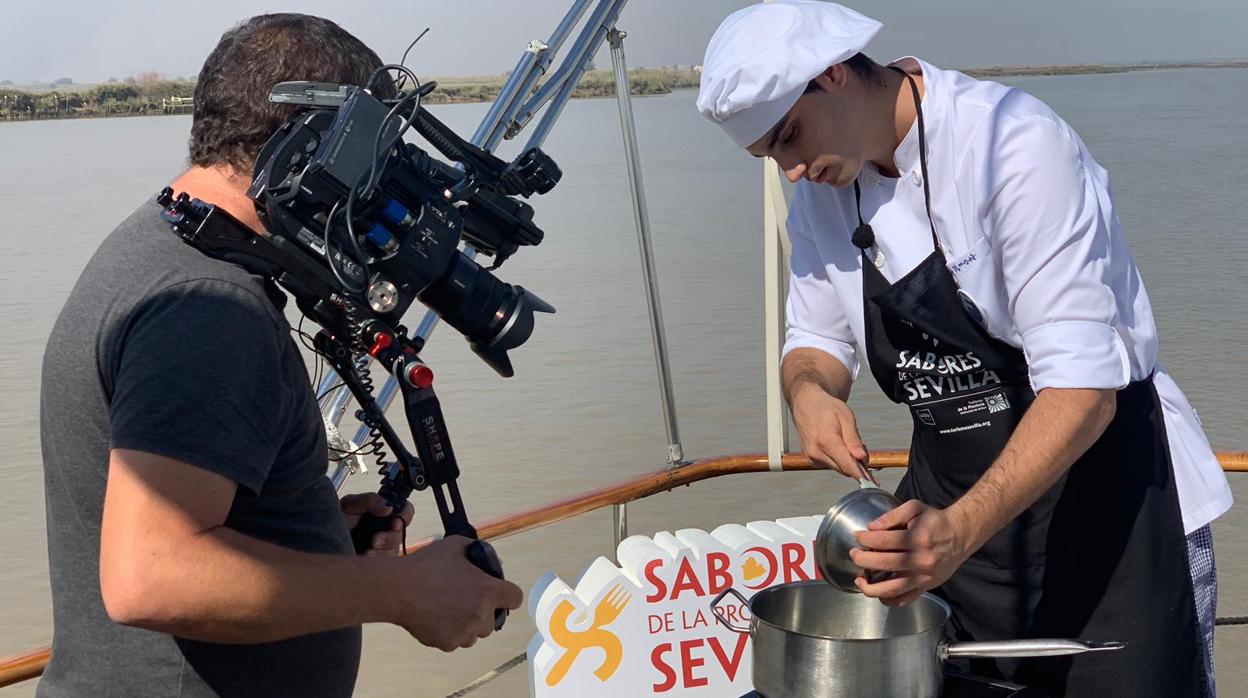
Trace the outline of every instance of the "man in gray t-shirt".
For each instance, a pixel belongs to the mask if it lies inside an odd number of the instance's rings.
[[[39,696],[350,696],[358,670],[361,622],[395,622],[424,643],[448,651],[490,634],[495,607],[517,608],[521,590],[476,570],[464,556],[465,539],[447,538],[406,557],[396,557],[398,530],[376,535],[369,556],[354,556],[349,530],[363,512],[385,515],[389,510],[377,495],[338,499],[326,475],[327,445],[317,402],[282,310],[284,296],[271,282],[238,266],[205,256],[178,239],[153,201],[141,206],[104,241],[85,269],[51,331],[43,365],[41,417],[54,622],[52,657],[38,688]],[[214,203],[257,230],[261,226],[245,193],[250,166],[264,141],[289,112],[266,104],[267,86],[291,78],[362,84],[381,61],[334,23],[299,15],[269,15],[248,21],[225,35],[200,74],[191,143],[191,168],[173,183],[174,189]]]

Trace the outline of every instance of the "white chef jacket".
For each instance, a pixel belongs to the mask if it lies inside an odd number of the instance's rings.
[[[897,65],[925,79],[922,107],[926,128],[932,211],[938,238],[965,305],[992,336],[1024,351],[1032,387],[1119,389],[1152,374],[1160,398],[1186,533],[1195,531],[1228,510],[1232,502],[1230,487],[1189,402],[1157,360],[1157,334],[1150,303],[1116,217],[1107,173],[1092,157],[1074,130],[1043,102],[1021,91],[905,57]],[[866,360],[860,251],[850,241],[857,223],[853,186],[840,189],[803,180],[797,186],[787,225],[792,247],[785,354],[801,346],[824,350],[858,375],[858,357]],[[901,278],[932,252],[931,234],[925,211],[916,122],[893,155],[900,178],[889,178],[868,162],[860,176],[863,219],[873,226],[877,243],[867,254],[891,283]]]

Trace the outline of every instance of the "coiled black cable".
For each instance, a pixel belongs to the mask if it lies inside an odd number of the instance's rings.
[[[368,338],[364,336],[366,325],[369,315],[355,301],[348,301],[346,305],[346,314],[350,337],[349,350],[351,354],[351,364],[363,393],[372,396],[374,384],[370,372],[370,359],[367,349]],[[361,404],[361,408],[357,413],[358,420],[368,428],[368,437],[356,451],[365,458],[374,457],[379,471],[387,466],[384,440],[380,427],[379,415],[375,414],[370,408]]]

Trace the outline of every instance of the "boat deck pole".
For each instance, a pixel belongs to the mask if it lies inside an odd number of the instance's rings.
[[[764,160],[764,310],[767,449],[771,471],[780,471],[783,454],[789,450],[788,413],[782,394],[781,357],[785,331],[785,300],[784,285],[788,270],[787,230],[786,226],[787,210],[777,163],[769,157]]]
[[[648,305],[652,339],[661,394],[661,403],[668,442],[667,463],[673,466],[684,462],[683,448],[680,439],[657,276],[654,264],[647,204],[642,177],[623,43],[626,34],[613,27],[607,34],[611,52],[628,175],[640,252],[643,278]]]

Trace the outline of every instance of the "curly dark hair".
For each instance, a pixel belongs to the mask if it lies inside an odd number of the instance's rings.
[[[377,54],[349,32],[327,19],[299,14],[285,13],[256,16],[227,31],[204,63],[195,88],[193,118],[188,158],[191,166],[229,166],[250,176],[255,160],[264,144],[297,107],[268,102],[268,93],[274,84],[292,79],[363,85],[382,63]],[[390,97],[392,82],[382,77],[384,87],[373,91]]]

